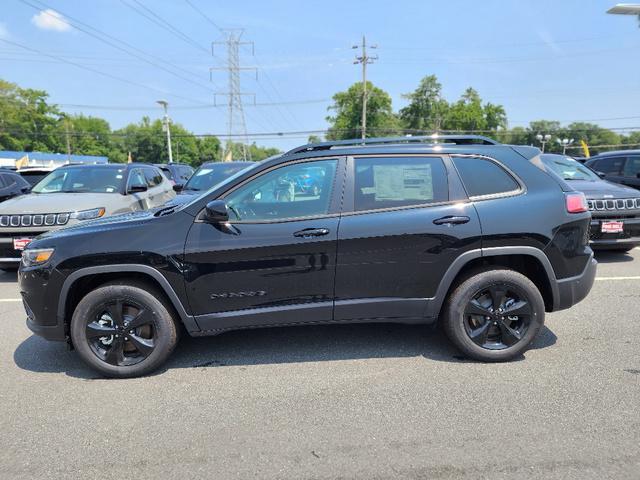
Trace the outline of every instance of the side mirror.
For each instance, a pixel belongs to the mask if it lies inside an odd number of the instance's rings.
[[[137,184],[139,185],[131,185],[128,190],[127,192],[128,194],[139,193],[147,191],[148,187],[145,185]]]
[[[179,184],[174,184],[173,187],[172,187],[175,192],[179,192],[183,190],[184,186],[185,185]]]
[[[601,178],[605,178],[606,177],[606,173],[598,171],[594,172]]]
[[[210,223],[224,223],[228,221],[229,217],[228,210],[226,204],[223,200],[213,200],[206,205],[204,213],[204,220]]]

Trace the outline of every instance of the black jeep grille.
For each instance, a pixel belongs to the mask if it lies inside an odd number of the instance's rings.
[[[67,224],[70,218],[70,213],[52,213],[46,214],[0,215],[0,227],[16,227],[49,226],[61,226]]]

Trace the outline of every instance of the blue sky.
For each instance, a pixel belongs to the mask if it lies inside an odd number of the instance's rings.
[[[424,75],[437,74],[447,100],[455,100],[469,85],[477,89],[484,100],[505,105],[511,127],[542,118],[562,121],[587,120],[612,128],[640,127],[640,28],[634,17],[605,15],[616,0],[546,0],[353,1],[227,1],[189,0],[220,28],[245,27],[244,39],[255,42],[255,58],[248,49],[242,49],[242,64],[259,67],[258,82],[250,70],[242,74],[242,91],[255,92],[257,103],[306,102],[279,106],[246,106],[247,129],[250,133],[302,131],[324,129],[330,96],[360,79],[360,67],[353,64],[353,46],[365,33],[369,42],[377,44],[379,60],[369,68],[369,79],[392,95],[395,110],[405,105],[401,95],[414,89]],[[116,129],[143,116],[160,117],[156,99],[167,98],[172,118],[198,134],[227,132],[225,108],[212,108],[214,91],[226,90],[225,72],[213,72],[213,83],[209,81],[209,68],[224,65],[224,56],[210,56],[210,42],[223,38],[221,32],[183,0],[2,0],[0,12],[0,38],[127,80],[131,84],[68,64],[0,41],[0,77],[27,87],[45,89],[65,111],[102,116]],[[137,54],[157,65],[151,65],[66,24],[63,20],[39,12],[49,8],[111,35],[110,42],[123,41],[138,49]],[[306,135],[255,140],[260,144],[285,148],[306,142]],[[150,10],[187,37],[175,35],[136,12],[132,6],[154,18]],[[178,77],[168,73],[162,67],[178,71]]]

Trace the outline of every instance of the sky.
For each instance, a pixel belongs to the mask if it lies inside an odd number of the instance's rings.
[[[228,128],[224,97],[213,94],[227,91],[226,63],[225,48],[217,44],[211,53],[211,43],[225,39],[222,29],[244,28],[242,39],[250,43],[240,49],[241,66],[258,68],[241,72],[241,91],[256,94],[244,96],[246,125],[251,142],[286,149],[306,142],[308,134],[289,133],[327,129],[327,110],[333,95],[360,80],[361,68],[352,62],[358,51],[351,48],[366,36],[367,42],[379,48],[369,51],[379,57],[368,69],[368,79],[391,95],[395,111],[407,104],[402,95],[414,90],[423,76],[435,74],[443,85],[444,97],[453,102],[470,86],[478,90],[483,100],[504,105],[510,127],[527,125],[531,120],[588,121],[619,130],[640,126],[640,24],[635,17],[605,14],[616,0],[524,0],[322,1],[102,0],[0,0],[0,77],[24,87],[43,89],[62,110],[107,118],[114,130],[143,117],[159,118],[163,114],[156,100],[167,99],[171,118],[197,134],[225,134]],[[255,134],[284,133],[266,136]]]

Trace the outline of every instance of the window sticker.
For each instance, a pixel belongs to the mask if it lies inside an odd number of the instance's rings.
[[[406,165],[373,165],[375,201],[400,200],[433,200],[433,191],[431,165],[422,165],[418,166]]]

